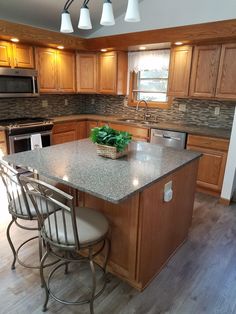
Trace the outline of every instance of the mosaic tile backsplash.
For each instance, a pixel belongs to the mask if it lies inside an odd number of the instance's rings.
[[[80,94],[76,95],[44,95],[37,98],[12,98],[0,99],[0,119],[20,117],[24,116],[45,117],[85,113],[91,113],[111,115],[120,115],[130,117],[142,118],[144,114],[144,108],[140,108],[138,111],[126,105],[126,98],[123,96],[97,95],[85,95]],[[173,122],[176,123],[193,124],[201,126],[217,127],[230,129],[232,126],[236,102],[232,102],[213,100],[179,99],[174,99],[172,106],[168,109],[148,109],[148,114],[150,114],[152,120]],[[220,115],[214,114],[216,106],[220,108]],[[181,111],[182,107],[181,105],[185,105],[186,111]]]

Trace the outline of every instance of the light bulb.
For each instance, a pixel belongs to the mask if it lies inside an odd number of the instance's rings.
[[[127,9],[125,17],[125,21],[128,22],[138,22],[140,21],[140,17],[139,8],[138,0],[129,0],[128,3]]]
[[[101,17],[100,24],[106,26],[114,25],[115,23],[113,11],[112,4],[110,0],[105,0],[103,6],[102,16]]]
[[[70,13],[68,11],[64,10],[61,15],[61,25],[60,32],[65,33],[73,33],[73,28],[71,20]]]

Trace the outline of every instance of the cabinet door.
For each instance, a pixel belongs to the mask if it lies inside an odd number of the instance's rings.
[[[74,131],[70,131],[63,133],[53,134],[53,140],[52,140],[54,145],[56,144],[60,144],[68,142],[77,140],[77,133],[75,129]]]
[[[191,68],[192,52],[192,47],[190,46],[183,46],[179,47],[176,47],[171,50],[171,55],[169,72],[168,89],[168,95],[173,96],[181,97],[188,96],[189,89],[190,75]]]
[[[11,57],[12,53],[11,48],[11,44],[7,42],[1,41],[0,42],[0,66],[5,66],[10,67],[11,65]]]
[[[221,45],[210,45],[208,46],[196,46],[194,49],[192,69],[191,77],[190,90],[190,96],[199,97],[214,97],[215,95],[216,83],[219,64]]]
[[[187,149],[203,153],[203,155],[200,159],[198,171],[197,181],[197,185],[201,188],[208,190],[212,190],[216,194],[220,194],[223,182],[225,167],[227,156],[227,152],[216,151],[209,149],[187,145]]]
[[[87,137],[91,136],[90,135],[91,129],[92,129],[98,126],[98,122],[96,121],[87,121]]]
[[[7,155],[7,147],[6,140],[5,131],[0,131],[0,160],[3,156]]]
[[[81,139],[87,138],[87,122],[85,121],[79,121],[77,127],[77,138],[78,140]]]
[[[77,91],[81,93],[96,93],[97,91],[97,56],[94,52],[90,54],[78,54],[77,57]]]
[[[40,92],[50,93],[51,92],[57,92],[58,81],[57,80],[57,59],[56,50],[48,48],[39,48],[38,47],[36,57],[37,55],[37,67],[39,75],[39,78]]]
[[[64,52],[57,52],[58,78],[58,90],[61,92],[66,92],[71,93],[75,92],[75,57],[74,53]]]
[[[220,98],[231,99],[236,99],[236,45],[235,43],[233,44],[223,44],[222,47],[220,62],[218,77],[217,84],[216,97]]]
[[[107,53],[103,53],[99,54],[99,75],[98,79],[99,87],[99,91],[100,93],[109,94],[116,94],[117,88],[117,53],[115,52],[109,52]]]
[[[33,47],[25,45],[17,44],[13,44],[13,54],[14,58],[13,59],[14,67],[25,68],[34,68],[34,62],[33,51]]]

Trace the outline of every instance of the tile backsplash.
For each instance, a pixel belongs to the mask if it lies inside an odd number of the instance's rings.
[[[84,113],[91,113],[111,115],[119,115],[133,117],[142,118],[144,113],[144,108],[140,108],[138,112],[133,108],[126,106],[125,96],[95,95],[85,95],[80,94],[76,95],[44,95],[37,98],[12,98],[0,99],[0,119],[20,117],[24,116],[47,117],[61,115],[66,115]],[[148,109],[148,113],[151,115],[151,119],[159,121],[166,121],[178,123],[191,124],[202,126],[217,127],[230,129],[232,126],[236,102],[232,102],[213,100],[183,99],[174,99],[172,106],[168,109]],[[219,115],[215,115],[215,108],[219,107],[220,111]]]

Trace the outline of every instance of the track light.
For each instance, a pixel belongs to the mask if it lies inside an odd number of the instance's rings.
[[[65,33],[71,33],[74,31],[73,28],[69,11],[68,11],[74,0],[67,0],[64,6],[64,9],[61,15],[61,23],[60,32]],[[90,0],[84,0],[82,6],[80,10],[80,16],[78,24],[78,29],[92,29],[92,26],[88,4]],[[115,22],[111,0],[104,0],[102,14],[100,24],[106,26],[114,25]],[[128,4],[125,19],[126,22],[140,22],[140,16],[139,9],[138,0],[128,0]]]

